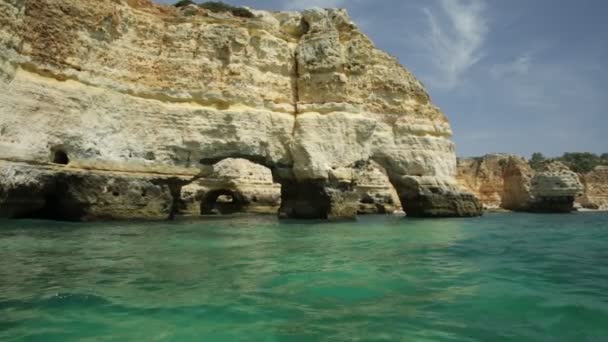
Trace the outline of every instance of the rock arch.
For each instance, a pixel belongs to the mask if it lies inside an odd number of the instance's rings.
[[[281,185],[274,181],[272,169],[244,158],[226,158],[206,167],[190,184],[182,188],[180,197],[182,204],[180,215],[191,216],[215,214],[232,214],[238,212],[261,213],[271,213],[276,214],[279,208],[281,200]]]
[[[247,201],[243,195],[237,191],[226,189],[211,190],[203,196],[200,206],[200,211],[201,215],[214,215],[218,214],[222,215],[238,213],[247,205]]]

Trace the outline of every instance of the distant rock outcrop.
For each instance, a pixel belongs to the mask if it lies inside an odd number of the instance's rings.
[[[459,161],[459,174],[458,179],[462,186],[479,196],[486,209],[503,209],[519,211],[542,212],[569,212],[574,210],[575,198],[583,194],[584,188],[577,174],[569,170],[567,166],[559,162],[548,163],[540,171],[535,172],[524,158],[511,155],[488,155],[480,158],[466,159]]]
[[[531,181],[531,192],[533,196],[528,207],[528,211],[543,212],[569,212],[573,211],[576,197],[582,195],[584,188],[577,174],[571,171],[563,164],[559,162],[554,162],[547,165],[542,171],[535,174]]]
[[[579,198],[577,200],[583,208],[595,210],[608,210],[608,166],[598,166],[592,171],[585,174],[579,175],[585,189],[583,195]]]
[[[473,195],[463,192],[455,181],[456,161],[450,125],[444,114],[433,104],[422,84],[394,58],[376,48],[341,9],[315,9],[302,12],[270,12],[228,7],[227,11],[188,5],[178,7],[158,5],[146,0],[106,0],[88,1],[54,0],[20,1],[0,0],[0,160],[13,163],[28,175],[44,174],[33,181],[8,174],[0,191],[0,213],[4,216],[36,216],[39,210],[78,208],[84,218],[158,218],[199,212],[208,196],[230,207],[228,194],[204,195],[228,187],[247,211],[273,211],[277,206],[277,183],[281,185],[281,216],[301,218],[352,218],[359,212],[391,212],[396,205],[386,180],[394,187],[408,216],[480,216],[482,207]],[[223,159],[245,159],[237,163],[240,172],[232,178],[206,172],[212,167],[216,171]],[[378,165],[386,177],[368,174],[360,165]],[[264,181],[248,179],[249,171],[256,175],[263,167]],[[26,195],[28,186],[43,189]]]

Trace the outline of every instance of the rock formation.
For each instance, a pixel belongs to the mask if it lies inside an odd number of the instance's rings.
[[[215,164],[209,174],[202,175],[199,179],[183,187],[181,191],[181,200],[183,207],[179,213],[190,216],[237,213],[237,212],[260,213],[277,213],[281,202],[281,184],[274,183],[271,169],[244,159],[233,159],[229,158]]]
[[[483,157],[462,159],[458,159],[458,173],[457,178],[461,185],[476,195],[482,203],[485,209],[496,209],[500,208],[502,204],[505,185],[505,170],[507,165],[514,156],[502,154],[491,154]]]
[[[580,175],[581,182],[583,183],[585,190],[582,196],[578,200],[583,208],[595,210],[608,210],[608,166],[598,166],[592,171],[586,174]]]
[[[379,165],[373,161],[354,169],[354,178],[356,186],[355,189],[358,194],[359,201],[358,214],[382,214],[393,213],[402,208],[396,191],[392,185],[386,171]]]
[[[577,174],[569,170],[566,166],[559,162],[554,162],[545,166],[544,170],[535,174],[531,181],[531,191],[533,198],[529,210],[539,212],[569,212],[573,211],[575,198],[581,195],[584,189]]]
[[[376,49],[370,40],[353,24],[344,10],[316,9],[301,13],[252,11],[252,18],[212,12],[195,6],[175,7],[156,5],[147,0],[102,0],[94,1],[46,0],[28,1],[0,0],[0,157],[6,170],[18,168],[29,177],[17,177],[10,170],[2,181],[0,209],[3,216],[36,216],[38,211],[18,205],[22,199],[44,209],[64,212],[63,207],[88,206],[84,214],[70,216],[116,218],[135,217],[152,218],[194,212],[193,202],[179,204],[210,190],[207,170],[228,158],[242,158],[271,170],[274,183],[281,183],[281,215],[289,217],[320,218],[350,218],[358,212],[361,194],[356,185],[359,166],[376,163],[385,170],[409,216],[468,216],[480,214],[480,204],[472,195],[462,192],[455,181],[456,161],[449,122],[432,102],[421,84],[391,56]],[[22,190],[30,186],[41,188],[25,200]],[[123,200],[115,199],[110,188],[131,195]],[[68,190],[53,190],[53,183],[68,186]],[[146,189],[146,200],[132,197]],[[228,190],[242,189],[228,180]],[[276,190],[266,176],[264,185]]]
[[[462,186],[479,196],[484,205],[488,209],[500,208],[509,210],[537,212],[572,212],[576,196],[581,195],[584,189],[577,174],[571,171],[563,164],[559,162],[553,162],[545,165],[544,169],[535,173],[523,157],[508,155],[488,155],[480,158],[465,159],[458,162],[459,170],[458,179]]]
[[[503,171],[504,183],[502,198],[501,208],[516,211],[524,211],[528,210],[530,202],[532,198],[531,188],[531,180],[534,175],[534,171],[523,157],[511,156],[504,165]]]

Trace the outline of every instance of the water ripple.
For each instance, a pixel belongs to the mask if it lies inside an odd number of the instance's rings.
[[[293,221],[282,223],[267,217],[241,217],[230,220],[194,221],[163,223],[82,224],[33,221],[0,221],[0,340],[160,340],[266,341],[333,340],[378,341],[401,340],[490,341],[603,340],[608,334],[608,227],[608,215],[592,213],[569,215],[492,214],[480,219],[412,220],[390,217],[367,217],[355,222],[330,223]]]

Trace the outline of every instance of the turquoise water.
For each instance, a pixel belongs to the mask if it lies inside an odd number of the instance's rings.
[[[568,215],[491,214],[473,219],[419,220],[396,217],[364,217],[355,222],[331,223],[293,221],[280,223],[271,217],[244,217],[222,220],[163,223],[96,223],[82,224],[36,221],[0,221],[0,341],[126,341],[357,341],[608,341],[608,213],[583,213]]]

